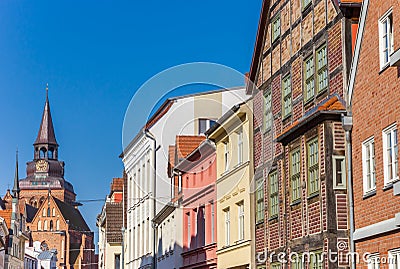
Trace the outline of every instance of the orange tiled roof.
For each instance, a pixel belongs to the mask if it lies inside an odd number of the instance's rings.
[[[8,228],[12,227],[11,226],[11,221],[12,209],[7,209],[3,210],[0,210],[0,217],[1,217],[5,220],[5,224],[6,223]]]
[[[113,180],[111,184],[111,192],[120,191],[122,192],[123,190],[124,183],[124,179],[122,178],[113,178]]]
[[[341,110],[345,110],[345,109],[344,105],[340,102],[337,96],[333,96],[332,98],[328,99],[325,103],[321,104],[318,108],[318,110],[323,111],[328,111]]]
[[[201,142],[205,140],[205,136],[178,136],[180,135],[176,136],[176,149],[178,160],[179,160],[186,157],[187,156],[201,144]]]
[[[345,111],[346,109],[342,102],[339,99],[335,94],[328,99],[320,103],[317,107],[310,111],[306,113],[303,117],[298,120],[294,121],[291,125],[284,129],[282,133],[278,135],[278,138],[283,136],[290,131],[295,128],[299,125],[305,120],[313,115],[314,115],[319,111]]]

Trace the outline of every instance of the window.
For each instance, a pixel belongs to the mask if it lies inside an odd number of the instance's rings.
[[[54,226],[53,225],[53,220],[50,220],[50,231],[53,231]]]
[[[303,255],[301,254],[296,254],[298,255],[293,255],[289,258],[291,258],[291,269],[303,269],[304,267]]]
[[[237,132],[238,142],[238,150],[237,148],[238,154],[238,164],[241,164],[243,161],[243,130],[241,129]]]
[[[269,179],[270,199],[269,206],[270,204],[270,217],[274,217],[278,215],[279,210],[278,183],[278,176],[276,171],[270,174]]]
[[[272,263],[271,265],[271,269],[281,269],[281,263]]]
[[[179,193],[182,192],[182,175],[179,171],[178,178],[178,191]]]
[[[308,182],[309,186],[308,190],[310,196],[311,195],[319,192],[319,169],[318,148],[318,138],[315,138],[308,142],[307,148],[308,148],[307,154],[308,164]]]
[[[334,187],[337,188],[346,188],[346,170],[345,157],[343,156],[333,156],[333,171]]]
[[[272,126],[272,97],[270,89],[264,96],[264,127],[265,131],[270,130]]]
[[[363,171],[364,194],[368,193],[375,190],[376,188],[375,167],[375,155],[374,142],[374,138],[370,138],[362,144],[362,149]]]
[[[292,110],[292,100],[291,83],[291,79],[290,74],[283,79],[282,83],[283,91],[282,89],[283,99],[283,118],[284,118],[291,114]]]
[[[319,49],[318,49],[316,53],[317,61],[317,89],[318,93],[324,91],[328,86],[328,81],[327,60],[327,51],[326,46],[324,46]]]
[[[389,269],[399,269],[400,267],[400,249],[396,249],[394,250],[390,250],[388,253],[388,259]]]
[[[56,211],[54,207],[52,209],[52,216],[55,217],[56,215]]]
[[[303,6],[303,10],[309,6],[312,2],[312,0],[302,0]]]
[[[224,164],[225,170],[224,170],[225,172],[229,170],[229,142],[227,141],[225,142],[224,143]]]
[[[51,215],[51,210],[49,206],[47,209],[47,217],[50,217]]]
[[[187,214],[186,212],[187,224],[187,247],[190,248],[191,240],[191,219],[190,212],[188,212]]]
[[[120,269],[120,254],[115,254],[114,265],[114,269]]]
[[[317,251],[313,252],[310,252],[309,258],[310,260],[310,264],[309,269],[322,269],[323,267],[323,260],[322,251]]]
[[[294,202],[300,199],[301,197],[301,192],[300,171],[300,148],[296,148],[291,154],[291,167],[290,171],[291,183],[291,194],[292,202]]]
[[[42,230],[42,224],[41,220],[39,220],[37,226],[37,230],[40,231]]]
[[[237,204],[238,210],[238,240],[244,240],[244,228],[245,230],[244,223],[244,203],[242,200],[241,202]]]
[[[256,182],[256,222],[262,222],[264,219],[264,180],[263,178],[259,178]]]
[[[396,125],[392,125],[383,131],[383,139],[384,173],[385,185],[386,185],[398,179],[398,145],[397,130]]]
[[[198,133],[201,134],[203,134],[216,123],[216,121],[209,119],[199,119],[199,129]]]
[[[314,64],[313,57],[312,55],[306,59],[304,64],[305,84],[305,98],[304,96],[305,101],[307,101],[314,97]]]
[[[392,10],[390,10],[379,20],[379,24],[380,52],[380,65],[381,69],[382,69],[388,65],[390,60],[390,55],[393,51],[394,50],[393,45],[393,23]]]
[[[214,243],[215,239],[215,222],[214,224],[215,220],[215,212],[214,203],[212,202],[210,203],[211,211],[211,242]]]
[[[48,222],[46,219],[44,222],[44,226],[43,230],[46,231],[47,231],[48,227]]]
[[[46,215],[46,210],[44,207],[42,211],[42,216],[45,217]],[[42,203],[42,202],[41,201],[41,203]]]
[[[272,24],[272,41],[273,43],[276,39],[277,40],[281,33],[280,16],[281,15],[278,15],[273,19]]]
[[[377,253],[373,253],[375,254],[370,254],[368,257],[367,263],[368,261],[368,269],[379,269],[380,267],[379,254]]]
[[[228,208],[224,210],[225,220],[225,246],[229,246],[230,244],[230,211],[229,206]]]
[[[205,230],[205,208],[206,207],[202,206],[199,208],[198,217],[198,221],[197,234],[198,240],[197,238],[198,243],[198,247],[200,246],[204,246],[205,244],[205,235],[206,237]]]

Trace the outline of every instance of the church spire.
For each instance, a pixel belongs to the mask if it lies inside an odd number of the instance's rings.
[[[48,83],[46,86],[46,100],[43,113],[42,115],[42,119],[40,127],[37,138],[36,139],[34,145],[39,145],[41,144],[49,146],[50,145],[57,147],[58,145],[56,140],[55,135],[52,119],[50,109],[48,94]]]
[[[18,148],[16,151],[16,165],[15,170],[14,185],[12,190],[14,198],[19,198],[20,189],[19,182],[18,165]]]

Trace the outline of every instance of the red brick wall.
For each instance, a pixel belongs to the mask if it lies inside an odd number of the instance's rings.
[[[380,71],[378,19],[389,9],[393,7],[394,35],[394,49],[398,50],[400,46],[400,28],[398,24],[400,17],[400,2],[396,0],[388,1],[370,1],[363,39],[356,79],[355,87],[353,91],[352,102],[353,117],[352,146],[354,199],[355,221],[356,230],[388,219],[394,218],[395,214],[400,212],[400,197],[393,196],[393,188],[384,188],[384,175],[382,130],[395,122],[399,131],[400,115],[400,87],[399,68],[391,67]],[[375,151],[376,194],[364,199],[362,159],[362,142],[373,136],[374,137]],[[356,242],[356,249],[358,253],[372,252],[378,252],[381,257],[387,257],[388,250],[400,247],[400,232],[381,235]],[[357,268],[367,268],[366,263],[360,263]],[[388,264],[381,264],[380,268],[388,269]]]

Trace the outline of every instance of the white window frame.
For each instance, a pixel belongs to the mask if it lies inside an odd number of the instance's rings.
[[[384,182],[385,186],[398,180],[399,179],[398,172],[398,145],[397,128],[396,124],[392,124],[392,125],[383,130],[382,134],[383,138],[383,150],[384,172]],[[390,146],[391,161],[389,161],[388,154],[389,146],[389,142],[387,137],[390,133],[390,142],[391,148]],[[391,168],[392,177],[390,179],[389,172],[389,165]]]
[[[238,143],[238,149],[237,147],[238,155],[238,165],[242,164],[243,162],[243,133],[243,129],[241,128],[237,131]]]
[[[368,262],[368,269],[379,269],[380,267],[380,262],[379,253],[374,253],[369,255],[367,260]]]
[[[245,201],[240,201],[242,202],[237,203],[238,211],[238,241],[240,241],[244,240],[245,228],[244,222],[245,222],[244,202]]]
[[[372,137],[365,140],[362,144],[362,155],[363,177],[363,186],[364,194],[367,194],[376,190],[376,181],[375,160],[375,148],[374,137]],[[370,160],[367,160],[367,151],[369,151]],[[368,168],[370,172],[370,179],[369,177],[370,182],[368,182]],[[370,185],[371,187],[368,186]]]
[[[346,189],[346,179],[347,181],[346,172],[346,165],[345,156],[340,156],[334,155],[332,156],[333,174],[334,184],[334,188],[339,189]],[[340,160],[341,162],[341,167],[340,167],[342,175],[342,182],[340,185],[337,181],[337,161]]]
[[[392,8],[391,8],[380,18],[378,23],[379,27],[379,46],[380,64],[381,70],[388,66],[390,63],[390,56],[393,52],[394,51],[393,24]],[[385,56],[387,52],[387,61],[385,60]],[[387,48],[385,44],[385,43],[387,42],[388,43]]]
[[[179,172],[178,175],[178,193],[181,193],[182,191],[182,173]]]
[[[388,252],[388,265],[389,269],[399,269],[400,267],[400,248],[396,249],[390,250]]]
[[[223,210],[225,215],[225,246],[230,246],[230,209],[229,207]]]
[[[224,172],[230,171],[229,170],[229,141],[226,141],[222,144],[224,144]]]
[[[190,249],[191,243],[191,216],[190,211],[186,213],[187,223],[187,248]]]
[[[213,121],[215,125],[216,121],[217,120],[212,119],[200,118],[198,121],[198,134],[200,135],[204,135],[204,133],[206,131],[209,129],[210,129],[211,125],[211,121]],[[200,130],[200,122],[203,121],[204,121],[206,125],[206,130],[205,128],[204,132],[201,132],[203,130]]]

